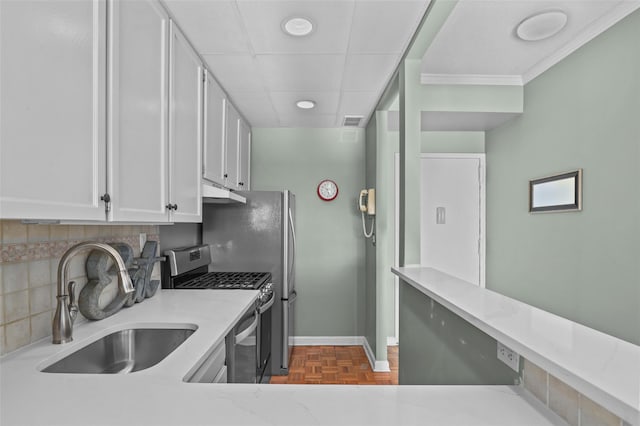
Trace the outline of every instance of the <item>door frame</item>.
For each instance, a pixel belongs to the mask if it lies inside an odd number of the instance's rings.
[[[399,221],[400,215],[400,155],[398,151],[394,155],[394,267],[399,268],[399,253],[400,231]],[[399,277],[393,273],[394,279],[394,344],[398,346],[399,342]]]
[[[479,196],[480,224],[479,222],[480,231],[478,247],[479,255],[479,287],[485,288],[486,284],[486,216],[486,154],[482,153],[424,153],[420,155],[420,160],[427,159],[475,159],[479,160],[478,178],[479,186]],[[421,167],[422,169],[422,160]]]

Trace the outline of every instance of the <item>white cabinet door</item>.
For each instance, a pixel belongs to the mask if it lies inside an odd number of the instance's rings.
[[[240,189],[238,184],[239,172],[238,167],[239,149],[239,128],[240,118],[239,114],[235,108],[231,103],[227,103],[226,124],[226,177],[225,186],[231,189]]]
[[[250,158],[251,136],[251,129],[248,123],[242,119],[239,121],[239,130],[238,153],[239,151],[238,160],[238,185],[241,190],[250,190]]]
[[[199,58],[179,29],[171,21],[170,50],[170,98],[169,107],[170,111],[169,150],[170,179],[169,188],[169,203],[172,207],[170,220],[177,222],[200,222],[202,217],[201,181],[202,169],[201,157],[202,143],[202,109],[203,67]]]
[[[106,144],[105,137],[106,3],[100,0],[55,2],[22,0],[18,1],[0,1],[0,157],[0,218],[85,220],[105,221],[105,204],[100,199],[106,191]]]
[[[226,96],[224,92],[210,73],[206,72],[205,82],[204,127],[203,160],[203,178],[207,180],[225,186],[225,168],[226,164],[225,157],[225,128]]]
[[[109,3],[110,42],[109,61],[110,66],[109,95],[109,192],[113,203],[109,219],[115,221],[161,222],[168,221],[168,151],[167,123],[168,61],[168,31],[169,17],[156,0],[129,0]]]

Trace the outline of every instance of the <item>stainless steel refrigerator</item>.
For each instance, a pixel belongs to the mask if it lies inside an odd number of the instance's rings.
[[[226,271],[271,272],[277,302],[272,309],[272,326],[271,371],[273,375],[283,375],[288,373],[294,330],[294,303],[297,296],[295,288],[295,196],[289,190],[283,191],[255,191],[237,192],[246,198],[246,204],[205,204],[203,213],[202,242],[211,246],[212,260],[209,271]]]

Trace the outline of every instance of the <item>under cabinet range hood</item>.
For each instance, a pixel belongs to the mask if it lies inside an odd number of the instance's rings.
[[[206,184],[202,184],[202,197],[203,203],[213,204],[218,203],[218,204],[229,203],[239,203],[246,204],[246,198],[228,189],[224,188],[217,187],[210,185]]]

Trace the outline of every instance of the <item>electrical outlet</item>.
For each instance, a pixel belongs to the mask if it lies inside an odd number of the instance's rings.
[[[139,236],[140,247],[140,251],[142,251],[147,240],[147,234],[145,233],[140,233]]]
[[[520,358],[519,354],[497,341],[497,358],[503,362],[516,372],[519,372],[519,364]]]

